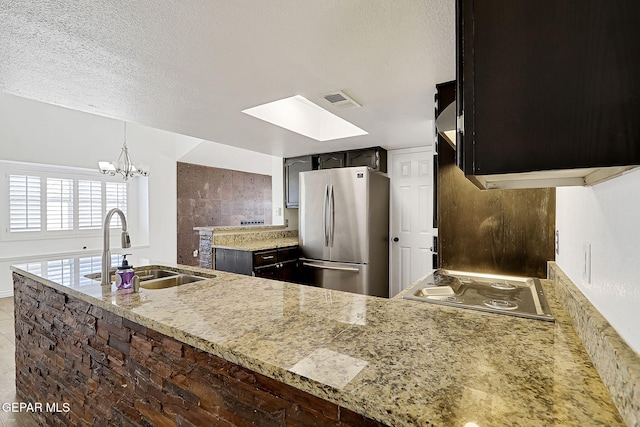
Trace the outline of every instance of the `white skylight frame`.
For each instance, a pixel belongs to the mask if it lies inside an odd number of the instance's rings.
[[[317,105],[299,94],[291,97],[278,100],[243,110],[242,112],[275,125],[318,141],[327,141],[369,134],[368,132]]]

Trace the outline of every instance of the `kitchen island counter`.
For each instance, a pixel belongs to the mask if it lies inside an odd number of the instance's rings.
[[[162,290],[144,290],[137,294],[103,288],[75,267],[78,260],[67,260],[61,264],[69,266],[67,274],[47,277],[47,262],[13,267],[16,295],[44,311],[47,304],[66,321],[45,323],[46,335],[68,324],[83,328],[81,324],[63,314],[78,307],[88,315],[97,309],[120,317],[133,331],[129,337],[131,350],[114,329],[116,347],[133,355],[136,325],[187,345],[176,353],[186,358],[188,346],[240,366],[246,372],[253,372],[338,406],[339,414],[359,414],[391,426],[492,425],[624,425],[564,311],[559,304],[548,281],[543,281],[556,321],[552,323],[396,299],[391,300],[183,266],[188,272],[215,274],[215,278]],[[20,340],[30,334],[24,323],[43,323],[49,316],[29,307],[16,314],[17,353]],[[89,350],[86,358],[119,362],[125,378],[136,369],[136,362],[104,351]],[[164,380],[156,378],[168,390],[183,390],[181,403],[193,398],[181,376],[168,371]],[[178,407],[167,404],[154,408],[175,422],[181,416]],[[151,404],[136,403],[130,418],[149,416]],[[291,423],[297,405],[282,409],[282,423]],[[348,417],[335,420],[335,425],[357,425]],[[47,348],[56,347],[55,339],[39,339]],[[265,401],[253,399],[254,406],[265,411]],[[100,336],[100,318],[95,325]],[[46,292],[55,289],[53,297]],[[111,343],[110,334],[104,340]]]

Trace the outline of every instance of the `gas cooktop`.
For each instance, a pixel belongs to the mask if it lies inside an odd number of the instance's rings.
[[[495,275],[439,269],[407,291],[403,298],[431,303],[535,319],[550,321],[555,320],[551,312],[539,280],[535,278]]]

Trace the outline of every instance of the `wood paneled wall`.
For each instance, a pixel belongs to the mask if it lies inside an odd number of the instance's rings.
[[[211,226],[240,226],[242,220],[252,221],[261,220],[267,225],[272,225],[272,191],[271,176],[177,162],[177,262],[186,265],[198,265],[199,258],[193,256],[193,251],[199,248],[199,233],[192,227]]]
[[[438,241],[438,266],[442,268],[537,277],[546,277],[546,262],[554,259],[555,201],[555,188],[507,190],[481,190],[466,179],[463,173],[455,164],[455,150],[439,135],[438,140],[437,205]],[[449,103],[455,101],[455,83],[451,82],[438,86],[438,111],[442,111]]]

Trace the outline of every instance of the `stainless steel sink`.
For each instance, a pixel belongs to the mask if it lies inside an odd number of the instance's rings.
[[[151,290],[156,289],[163,289],[204,280],[215,277],[215,275],[210,275],[200,276],[182,273],[157,267],[153,267],[145,268],[134,268],[136,276],[138,276],[140,281],[140,287]],[[84,276],[97,281],[101,281],[101,273],[95,273]],[[115,279],[115,271],[112,271],[111,279],[112,283]]]
[[[176,274],[171,276],[163,277],[157,279],[141,281],[140,286],[141,288],[150,289],[164,289],[181,285],[195,282],[204,280],[207,278],[202,277],[184,274]]]
[[[157,279],[162,278],[175,276],[181,274],[174,271],[167,270],[155,268],[150,268],[148,269],[135,269],[135,273],[139,278],[141,282],[144,281]]]
[[[535,278],[495,275],[446,270],[440,269],[407,291],[403,298],[431,303],[516,316],[549,321],[554,319],[539,280]]]
[[[86,278],[98,281],[101,281],[101,276],[102,276],[100,272],[96,273],[93,273],[85,275]],[[113,282],[115,281],[115,268],[110,269],[110,281]]]
[[[174,276],[180,274],[176,272],[168,270],[157,268],[135,268],[134,270],[136,275],[140,278],[140,281],[152,280],[160,278]],[[93,273],[85,275],[87,278],[99,281],[101,280],[101,273]],[[115,275],[116,269],[112,268],[110,271],[110,276],[111,282],[115,281]]]

